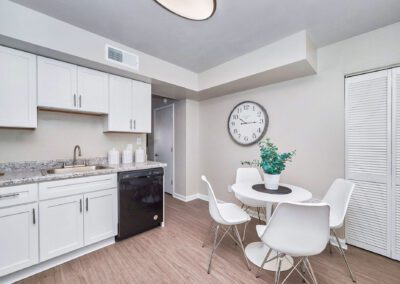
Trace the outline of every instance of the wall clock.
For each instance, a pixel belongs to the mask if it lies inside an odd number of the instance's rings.
[[[231,112],[228,119],[228,130],[231,137],[238,144],[246,146],[254,144],[261,140],[265,134],[267,130],[269,122],[268,114],[267,113],[263,106],[255,102],[249,101],[244,101],[235,106]]]

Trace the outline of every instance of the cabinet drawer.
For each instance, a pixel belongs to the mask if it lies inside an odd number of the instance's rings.
[[[38,184],[25,184],[22,185],[7,187],[0,188],[0,208],[32,202],[36,202],[38,199]]]
[[[111,174],[107,175],[103,175],[69,179],[39,183],[39,199],[43,200],[78,194],[82,194],[94,191],[115,188],[117,187],[117,174]]]

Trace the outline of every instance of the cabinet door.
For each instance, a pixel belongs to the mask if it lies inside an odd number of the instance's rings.
[[[37,215],[38,217],[37,203],[32,204],[23,205],[0,209],[0,276],[2,276],[35,264],[38,263],[38,228]]]
[[[37,128],[37,123],[36,88],[36,56],[31,54],[0,46],[0,127],[16,127]]]
[[[44,261],[79,248],[83,246],[83,198],[82,194],[77,196],[66,197],[45,201],[41,201],[39,206],[40,214],[40,260]]]
[[[132,118],[132,80],[116,76],[110,75],[109,78],[109,85],[110,89],[109,98],[109,111],[106,131],[127,132],[132,132],[133,123]]]
[[[132,87],[133,93],[133,103],[132,107],[133,113],[133,131],[141,133],[151,133],[151,85],[149,84],[137,81],[133,81]]]
[[[77,94],[77,66],[63,62],[42,57],[38,57],[38,106],[48,108],[70,110],[76,110],[78,101]]]
[[[108,75],[102,72],[78,66],[78,101],[77,103],[79,110],[95,113],[108,113]]]
[[[117,234],[117,188],[113,189],[106,190],[85,194],[84,196],[85,204],[84,225],[85,223],[84,234],[85,246],[114,236]]]

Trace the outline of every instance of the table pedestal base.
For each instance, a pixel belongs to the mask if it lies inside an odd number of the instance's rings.
[[[247,245],[245,249],[246,256],[252,263],[260,267],[263,261],[269,250],[269,247],[262,242],[254,242]],[[293,257],[288,256],[282,259],[281,267],[281,271],[285,271],[290,269],[293,265]],[[264,265],[263,269],[271,271],[276,271],[278,263],[277,260],[272,260],[274,261],[268,262]],[[274,250],[270,255],[269,260],[277,255]]]

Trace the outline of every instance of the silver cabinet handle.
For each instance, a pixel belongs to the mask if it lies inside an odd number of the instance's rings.
[[[89,207],[88,198],[86,198],[86,211],[88,211]]]
[[[136,131],[136,120],[134,120],[134,128]]]
[[[15,197],[19,196],[20,193],[9,193],[11,194],[6,194],[0,195],[0,200],[2,198],[6,198]]]
[[[130,119],[130,129],[132,129],[132,119]]]
[[[76,102],[77,104],[76,98],[76,94],[74,94],[74,107],[78,106],[77,105]]]
[[[79,95],[79,108],[83,107],[82,106],[82,95]]]
[[[82,212],[82,199],[80,199],[80,212]]]
[[[33,224],[36,224],[36,217],[35,208],[32,209],[33,219]]]

